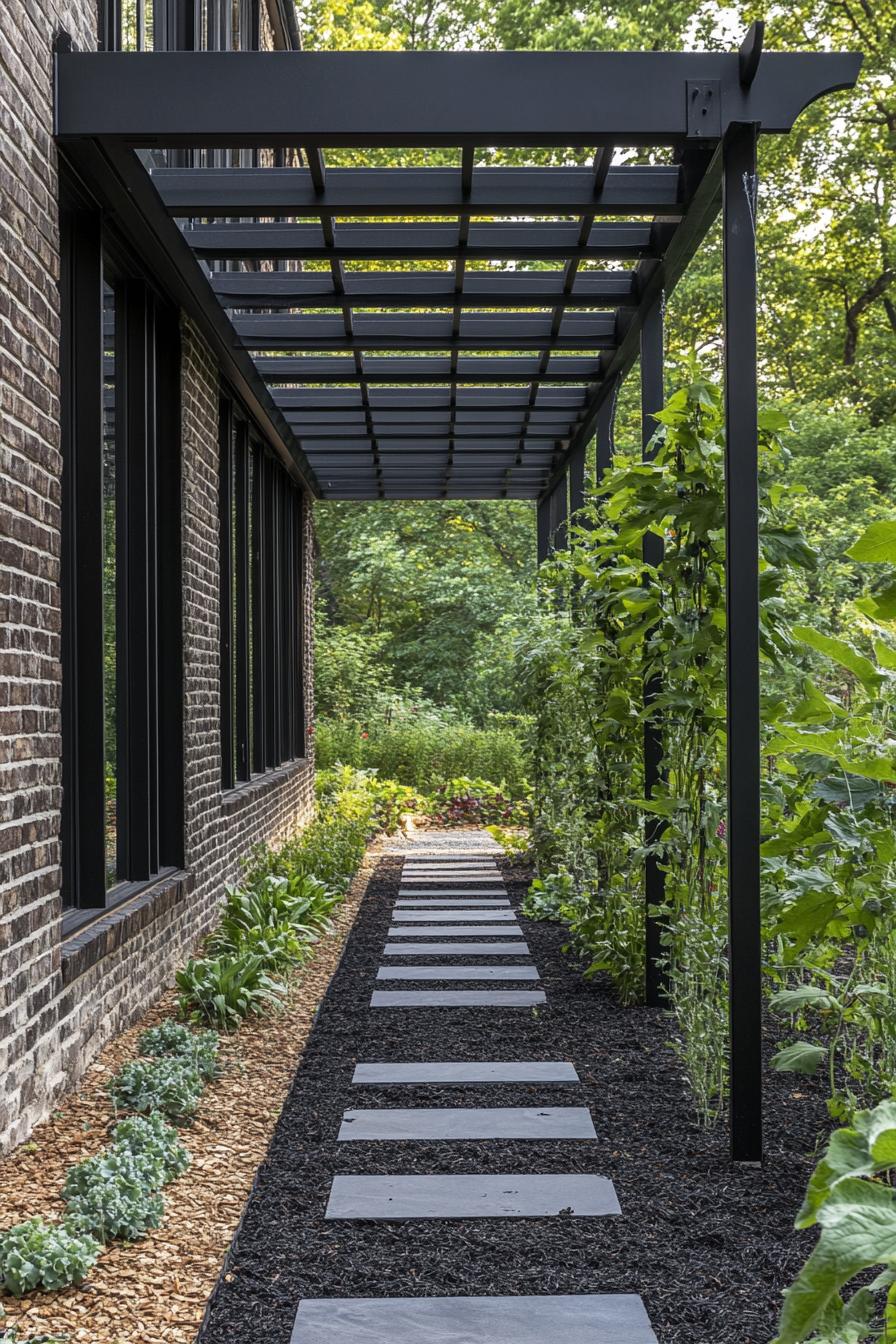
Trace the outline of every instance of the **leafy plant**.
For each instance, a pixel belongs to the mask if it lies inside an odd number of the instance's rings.
[[[180,991],[179,1006],[182,1013],[194,1021],[209,1023],[222,1030],[231,1031],[249,1015],[260,1013],[279,1005],[285,992],[283,984],[267,974],[263,958],[256,953],[240,952],[236,954],[190,960],[175,976]]]
[[[126,1062],[109,1083],[109,1094],[115,1108],[145,1113],[159,1111],[176,1120],[186,1120],[196,1112],[202,1087],[202,1078],[198,1069],[191,1062],[173,1057],[165,1057],[154,1060],[137,1060]]]
[[[510,795],[505,783],[495,784],[486,779],[469,777],[464,775],[448,780],[437,789],[432,799],[432,816],[435,823],[442,826],[469,824],[510,826],[525,824],[529,819],[529,809],[522,799],[514,800]]]
[[[61,1193],[67,1204],[65,1226],[78,1234],[87,1234],[104,1243],[116,1238],[131,1240],[141,1237],[150,1229],[159,1226],[164,1210],[164,1202],[158,1190],[163,1180],[163,1167],[159,1158],[148,1150],[136,1154],[122,1146],[115,1146],[74,1166],[69,1171]]]
[[[510,829],[492,824],[484,828],[501,847],[504,853],[509,859],[520,862],[528,861],[532,853],[530,831],[523,829]]]
[[[139,1038],[138,1047],[141,1054],[158,1057],[171,1056],[184,1060],[194,1066],[204,1080],[210,1080],[218,1076],[219,1070],[218,1060],[219,1044],[218,1034],[214,1030],[194,1031],[172,1019],[167,1019],[158,1026],[144,1031]]]
[[[145,1166],[152,1186],[161,1187],[183,1173],[189,1165],[190,1158],[175,1129],[166,1123],[161,1113],[156,1111],[147,1116],[135,1115],[118,1122],[112,1131],[112,1149],[126,1151]]]
[[[98,1257],[101,1247],[94,1238],[61,1225],[49,1223],[38,1217],[0,1232],[0,1290],[19,1298],[35,1290],[52,1291],[82,1282]]]
[[[811,1339],[818,1344],[851,1344],[873,1338],[876,1344],[891,1344],[896,1328],[896,1194],[886,1179],[896,1168],[896,1101],[889,1100],[872,1110],[857,1113],[851,1126],[835,1131],[809,1182],[805,1199],[796,1221],[798,1230],[816,1225],[822,1230],[817,1244],[793,1285],[787,1291],[775,1344],[796,1344]],[[840,1291],[856,1276],[878,1265],[883,1270],[869,1286],[858,1287],[845,1303]],[[879,1318],[878,1296],[885,1293],[882,1323]]]

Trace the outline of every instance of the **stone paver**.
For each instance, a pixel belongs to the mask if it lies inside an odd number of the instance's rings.
[[[499,966],[475,965],[470,967],[460,966],[397,966],[379,967],[376,980],[536,980],[540,978],[535,966]]]
[[[618,1215],[621,1211],[611,1181],[596,1174],[451,1174],[423,1175],[336,1175],[333,1180],[326,1212],[326,1219],[400,1220],[404,1219],[502,1217],[594,1216]]]
[[[389,938],[402,937],[442,937],[473,936],[477,937],[494,935],[509,936],[520,936],[521,932],[519,925],[511,921],[507,923],[495,923],[460,925],[454,924],[443,926],[436,924],[416,924],[409,926],[394,925],[389,927],[388,934]]]
[[[426,955],[433,956],[480,955],[503,956],[525,956],[529,954],[529,947],[524,941],[501,942],[459,943],[443,942],[387,943],[382,954],[386,956]]]
[[[355,1069],[352,1080],[354,1084],[439,1084],[522,1083],[568,1084],[580,1082],[573,1064],[565,1061],[479,1061],[437,1062],[384,1062],[360,1062]]]
[[[460,923],[464,921],[516,921],[516,915],[513,910],[489,909],[483,911],[467,909],[446,911],[437,909],[411,910],[404,908],[396,908],[392,914],[392,919],[397,922],[429,922]]]
[[[596,1134],[588,1107],[561,1107],[481,1107],[354,1109],[346,1112],[337,1137],[340,1142],[376,1140],[482,1140],[495,1139],[596,1140]]]
[[[418,899],[399,899],[394,902],[394,908],[408,908],[417,909],[482,907],[491,908],[512,908],[509,899],[500,899],[483,897],[479,898],[435,898],[430,897]]]
[[[379,990],[372,992],[371,1007],[378,1008],[454,1007],[528,1007],[545,1003],[544,991],[504,990]]]
[[[290,1344],[560,1344],[657,1344],[641,1299],[634,1295],[582,1295],[542,1296],[307,1299],[300,1304]]]
[[[421,889],[410,887],[400,887],[397,899],[410,898],[416,899],[427,898],[463,897],[468,898],[480,896],[506,899],[506,890],[502,887],[489,886],[481,890],[465,886],[456,885],[451,887],[437,888],[430,887]]]

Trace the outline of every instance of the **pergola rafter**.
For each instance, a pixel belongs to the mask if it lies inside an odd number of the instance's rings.
[[[277,452],[316,495],[334,499],[525,499],[538,502],[538,553],[564,542],[569,510],[582,504],[586,452],[596,436],[598,474],[608,463],[619,383],[637,358],[643,361],[645,443],[662,395],[663,305],[717,216],[723,210],[728,438],[729,818],[733,1153],[744,1161],[761,1156],[758,876],[758,520],[756,499],[755,184],[757,134],[786,133],[809,102],[856,81],[861,58],[847,53],[761,54],[761,26],[755,26],[739,53],[58,53],[57,140],[88,191],[118,219],[169,294],[198,322],[223,372]],[[426,147],[458,153],[456,167],[381,165],[384,151]],[[558,165],[477,166],[477,158],[501,149],[553,151]],[[377,165],[329,166],[325,151],[377,151]],[[660,997],[654,929],[648,920],[649,994]],[[659,750],[653,739],[644,745],[649,789]],[[656,864],[647,876],[651,900],[662,890]],[[655,151],[653,163],[624,161],[630,152]]]

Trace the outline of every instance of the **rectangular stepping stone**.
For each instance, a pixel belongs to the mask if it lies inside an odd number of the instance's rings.
[[[432,956],[461,955],[523,956],[530,954],[526,941],[500,942],[465,943],[437,942],[416,943],[404,942],[386,943],[383,955],[387,956],[428,955]]]
[[[395,908],[426,909],[447,907],[454,908],[470,907],[487,908],[511,908],[510,899],[485,898],[446,898],[442,899],[429,897],[420,899],[399,899],[395,901]]]
[[[420,866],[409,869],[405,868],[402,873],[404,877],[432,876],[445,877],[461,876],[465,877],[472,876],[476,877],[480,876],[499,877],[499,872],[495,866],[487,867],[483,866],[467,867],[456,866],[450,867],[426,867]]]
[[[290,1344],[421,1344],[539,1344],[647,1344],[658,1344],[642,1301],[636,1294],[581,1295],[554,1296],[349,1298],[304,1299],[299,1305]]]
[[[573,1064],[563,1061],[473,1061],[469,1062],[374,1062],[360,1063],[356,1066],[352,1080],[353,1084],[366,1085],[413,1084],[476,1084],[533,1083],[556,1084],[576,1083],[580,1080]]]
[[[373,991],[370,1007],[377,1008],[452,1007],[529,1007],[546,1002],[544,991],[493,990],[431,990],[427,991],[391,990]]]
[[[490,909],[480,910],[474,909],[446,910],[434,909],[412,910],[404,908],[395,908],[392,913],[392,920],[398,923],[423,923],[427,922],[448,924],[468,922],[504,922],[516,920],[516,913],[512,909]]]
[[[493,1217],[547,1217],[560,1215],[591,1216],[617,1215],[621,1212],[611,1180],[592,1174],[481,1174],[387,1175],[336,1175],[333,1179],[325,1217],[329,1219],[384,1220]]]
[[[475,886],[488,885],[498,885],[503,886],[503,879],[497,874],[446,873],[440,876],[428,874],[401,875],[401,885],[423,885],[428,884],[454,882]]]
[[[461,966],[395,966],[378,968],[377,980],[535,980],[540,978],[535,966],[474,966],[469,967]]]
[[[427,888],[419,890],[413,888],[401,887],[398,892],[398,898],[442,898],[446,897],[469,898],[480,896],[496,898],[507,898],[506,887],[490,887],[480,891],[463,886],[440,889]]]
[[[496,1107],[468,1108],[464,1107],[357,1109],[346,1111],[337,1137],[339,1142],[390,1140],[481,1140],[498,1139],[593,1140],[597,1138],[588,1107]]]
[[[465,936],[473,937],[497,935],[510,936],[520,936],[522,931],[518,925],[512,922],[494,924],[448,925],[431,924],[395,925],[388,927],[388,937],[445,937]]]

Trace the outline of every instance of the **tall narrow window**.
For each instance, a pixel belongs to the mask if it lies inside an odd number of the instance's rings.
[[[224,397],[221,406],[220,432],[221,622],[221,704],[222,786],[226,789],[304,754],[304,738],[301,609],[302,579],[302,496],[282,466],[249,432],[248,422],[237,412],[230,397]]]
[[[113,239],[108,253],[100,215],[85,208],[64,208],[62,222],[63,555],[63,895],[68,909],[99,910],[182,861],[182,663],[180,622],[175,618],[181,602],[179,530],[179,352],[177,315],[123,262]]]
[[[116,340],[116,295],[113,287],[104,281],[103,288],[103,410],[102,491],[103,731],[105,888],[115,887],[118,879],[117,830],[118,737],[117,724],[118,700],[117,613],[119,602],[118,582],[117,485],[116,449],[119,438],[117,419],[116,378],[118,367]]]

